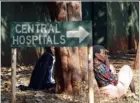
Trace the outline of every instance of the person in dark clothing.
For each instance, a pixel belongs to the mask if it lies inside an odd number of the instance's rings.
[[[29,86],[28,87],[21,85],[18,87],[20,90],[36,90],[49,89],[53,89],[54,92],[55,88],[55,82],[53,74],[54,74],[54,66],[55,60],[54,53],[54,49],[53,47],[49,47],[44,49],[46,49],[46,50],[43,54],[37,61],[33,70],[32,73],[30,80]]]

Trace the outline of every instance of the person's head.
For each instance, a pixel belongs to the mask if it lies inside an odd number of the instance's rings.
[[[97,58],[99,60],[103,62],[105,62],[105,59],[106,61],[108,51],[102,46],[100,45],[94,45],[93,48],[93,55],[94,57],[92,58]]]
[[[49,54],[55,55],[55,48],[53,47],[45,47],[46,52],[51,53]]]

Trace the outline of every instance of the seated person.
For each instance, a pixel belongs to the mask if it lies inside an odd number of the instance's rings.
[[[39,90],[46,89],[50,91],[54,91],[55,93],[55,86],[54,71],[55,58],[54,53],[54,49],[53,47],[49,48],[51,47],[46,47],[46,50],[43,54],[37,61],[32,72],[29,84],[28,86],[21,85],[17,87],[21,90]]]
[[[125,95],[129,87],[130,87],[131,93],[132,91],[132,96],[137,99],[137,95],[135,93],[135,88],[133,80],[133,74],[130,66],[126,65],[123,66],[120,70],[118,74],[117,75],[115,69],[112,64],[111,66],[109,63],[109,62],[107,54],[107,50],[102,46],[100,45],[96,45],[94,46],[93,47],[93,55],[94,57],[93,62],[95,78],[100,89],[101,93],[103,93],[107,95],[112,98],[119,98]]]

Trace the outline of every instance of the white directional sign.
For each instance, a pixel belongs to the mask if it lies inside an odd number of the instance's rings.
[[[67,31],[66,35],[68,39],[69,38],[79,38],[79,43],[81,43],[87,36],[88,38],[89,33],[81,26],[79,26],[79,30],[75,31]]]

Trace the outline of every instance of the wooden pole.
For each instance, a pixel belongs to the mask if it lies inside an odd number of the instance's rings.
[[[88,78],[89,92],[89,96],[88,100],[89,98],[89,103],[94,103],[94,94],[93,81],[93,56],[92,47],[90,46],[88,46]]]
[[[11,77],[12,75],[11,83],[12,87],[11,85],[11,103],[16,103],[16,48],[12,48],[11,55],[12,55],[11,62]]]

